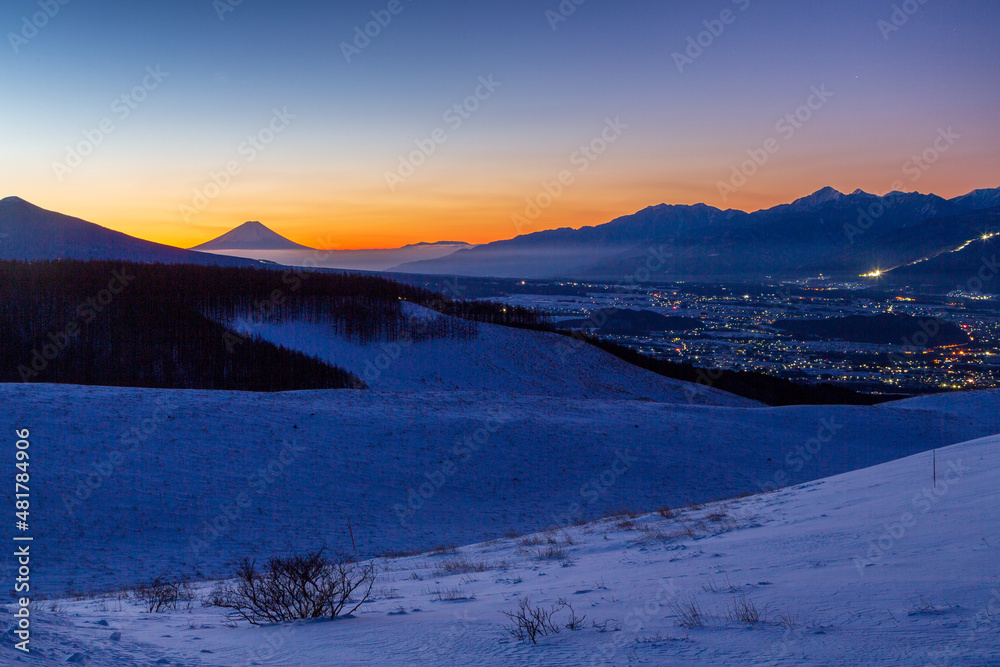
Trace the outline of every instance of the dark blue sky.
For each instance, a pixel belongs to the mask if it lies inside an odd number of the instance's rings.
[[[837,2],[738,0],[615,3],[587,0],[554,28],[547,11],[559,12],[560,2],[440,2],[400,0],[401,11],[348,63],[341,46],[390,2],[284,3],[244,0],[220,21],[217,2],[188,0],[166,3],[69,0],[34,35],[22,22],[40,12],[39,1],[7,0],[0,9],[0,24],[8,42],[0,49],[5,191],[139,235],[177,243],[195,242],[249,218],[265,220],[314,244],[316,234],[332,234],[341,246],[385,245],[447,237],[481,241],[514,235],[511,221],[561,170],[574,169],[574,181],[534,222],[538,228],[592,224],[662,201],[754,209],[798,197],[825,185],[882,192],[901,179],[907,188],[953,196],[977,187],[1000,186],[1000,90],[1000,7],[997,2],[928,0],[889,34],[894,3],[856,0]],[[572,160],[576,150],[598,138],[607,120],[618,118],[629,127],[581,172]],[[295,117],[253,160],[238,148],[270,123],[276,108]],[[475,94],[482,76],[500,83],[456,129],[444,120],[445,111]],[[146,80],[147,66],[168,73],[124,119],[111,105]],[[775,124],[808,103],[814,85],[832,93],[789,138]],[[913,180],[906,162],[933,146],[939,131],[951,127],[958,138]],[[725,191],[739,165],[773,137],[779,146],[734,192]],[[439,127],[447,137],[409,173],[400,164]],[[77,162],[71,155],[106,119],[115,126]],[[241,169],[218,193],[204,186],[233,159]],[[675,57],[700,35],[706,46],[679,71]]]

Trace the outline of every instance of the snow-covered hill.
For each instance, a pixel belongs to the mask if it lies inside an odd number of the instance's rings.
[[[114,597],[40,605],[34,612],[36,654],[30,664],[201,665],[806,665],[996,665],[1000,649],[1000,467],[1000,437],[990,437],[937,451],[938,483],[932,483],[932,455],[927,453],[776,492],[658,515],[622,516],[544,534],[493,540],[448,553],[383,560],[375,598],[350,620],[226,627],[219,610],[195,605],[192,609],[150,615]],[[584,620],[578,631],[563,628],[532,643],[515,639],[505,631],[503,611],[513,611],[522,598],[547,609],[563,600]],[[6,665],[20,661],[7,634],[0,649]],[[554,615],[560,626],[569,619],[568,608]],[[746,609],[761,612],[755,623]],[[543,557],[551,547],[557,557]]]
[[[208,577],[220,575],[232,557],[301,550],[325,543],[335,550],[349,550],[348,514],[359,550],[367,554],[467,543],[499,536],[510,530],[535,531],[624,509],[638,510],[700,502],[818,478],[884,462],[921,451],[1000,432],[1000,392],[980,392],[872,407],[723,408],[636,400],[590,400],[478,392],[416,393],[343,390],[267,394],[38,385],[0,385],[0,434],[30,428],[32,443],[32,527],[45,564],[35,574],[39,593],[114,587],[166,572]],[[0,559],[0,577],[13,578],[13,559]],[[0,537],[10,542],[14,521],[4,523]]]
[[[639,399],[663,402],[736,407],[756,406],[756,402],[704,386],[672,380],[625,362],[595,347],[566,336],[481,323],[474,325],[475,337],[453,337],[414,341],[361,343],[336,334],[328,326],[300,321],[276,324],[244,319],[225,323],[240,333],[257,335],[271,342],[317,357],[354,373],[375,389],[391,391],[484,391],[510,394],[602,399]],[[449,317],[407,302],[405,309],[411,317],[424,320]]]

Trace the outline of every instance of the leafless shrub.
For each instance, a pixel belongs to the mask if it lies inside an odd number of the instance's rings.
[[[727,574],[724,581],[720,584],[716,583],[713,577],[710,576],[707,583],[702,585],[702,589],[707,592],[717,593],[722,592],[735,593],[740,590],[740,586],[732,584]]]
[[[790,612],[786,612],[783,614],[779,614],[775,617],[777,622],[787,628],[792,629],[799,625],[799,616]]]
[[[566,552],[562,545],[554,544],[550,544],[533,552],[538,560],[566,560],[567,558]]]
[[[500,612],[509,619],[510,624],[503,626],[505,630],[521,642],[527,639],[536,645],[538,636],[546,636],[550,634],[556,634],[560,631],[558,625],[553,621],[552,616],[560,607],[554,607],[547,610],[542,607],[532,607],[529,599],[525,597],[520,599],[516,610]]]
[[[908,612],[910,616],[926,614],[936,614],[941,612],[934,603],[924,598],[924,595],[918,595],[916,600],[911,602],[911,607]]]
[[[421,552],[414,550],[394,550],[383,553],[381,557],[389,560],[413,557],[421,554]]]
[[[246,558],[239,562],[235,580],[220,584],[212,593],[208,601],[209,605],[230,610],[229,620],[243,619],[254,625],[310,618],[338,618],[349,603],[355,602],[346,614],[354,613],[369,597],[376,578],[375,563],[359,564],[346,557],[329,559],[321,551],[283,558],[273,557],[261,568],[254,561]],[[351,600],[357,592],[359,599]]]
[[[452,602],[467,601],[476,599],[476,594],[473,592],[465,592],[459,587],[444,588],[438,585],[436,588],[425,591],[425,594],[430,595],[433,600],[440,602]]]
[[[586,615],[579,617],[576,614],[572,606],[564,599],[560,599],[557,604],[558,607],[569,609],[569,617],[564,626],[567,629],[574,631],[581,630],[586,619]]]
[[[663,506],[655,512],[661,517],[665,519],[670,519],[675,517],[675,512],[668,506]]]
[[[535,546],[545,544],[546,540],[539,535],[535,534],[523,538],[517,543],[521,546]]]
[[[755,624],[761,622],[763,615],[763,610],[758,609],[753,601],[747,597],[743,592],[733,599],[733,604],[728,613],[730,620],[750,624]]]
[[[449,546],[443,545],[437,547],[428,553],[433,556],[450,555],[459,553],[456,546]]]
[[[617,521],[615,525],[617,529],[622,530],[635,530],[637,527],[637,522],[630,518],[622,518]]]
[[[164,576],[160,576],[148,582],[141,584],[135,588],[135,598],[145,606],[148,613],[157,613],[169,610],[176,610],[181,603],[187,603],[190,609],[190,603],[194,598],[193,590],[187,582],[177,579],[170,579]]]
[[[679,600],[673,601],[670,605],[670,609],[677,618],[676,624],[680,627],[691,629],[704,626],[704,615],[696,599],[692,596],[684,601]]]
[[[602,633],[607,632],[616,632],[621,631],[622,627],[620,622],[615,619],[608,619],[601,623],[592,620],[592,625],[597,631]]]
[[[654,545],[660,543],[668,543],[677,541],[687,536],[687,532],[677,528],[667,529],[650,524],[645,524],[640,529],[642,534],[636,541],[636,545],[643,546]]]
[[[384,586],[375,592],[373,599],[385,599],[383,600],[399,599],[402,597],[399,593],[398,589],[388,586]]]
[[[704,521],[699,520],[691,523],[685,523],[682,530],[686,536],[691,539],[697,539],[699,535],[703,535],[708,531]]]
[[[435,576],[445,576],[459,574],[464,574],[485,572],[490,570],[497,569],[497,566],[485,561],[474,561],[465,556],[447,560],[441,563],[435,573]]]

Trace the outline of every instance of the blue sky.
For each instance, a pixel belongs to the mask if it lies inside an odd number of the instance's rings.
[[[1000,131],[997,127],[1000,8],[994,1],[909,0],[915,13],[893,15],[893,3],[855,0],[834,3],[744,0],[615,3],[587,0],[557,23],[560,2],[428,2],[401,0],[391,15],[389,1],[343,3],[185,0],[169,3],[41,0],[53,15],[35,34],[23,27],[42,11],[39,1],[10,0],[0,10],[0,26],[7,38],[0,51],[5,192],[147,238],[191,245],[248,219],[259,219],[309,245],[326,236],[341,247],[386,246],[445,237],[482,241],[513,236],[511,218],[569,163],[573,151],[597,138],[607,119],[619,118],[629,128],[534,222],[538,228],[595,224],[661,201],[753,209],[793,199],[825,185],[881,192],[903,177],[908,189],[950,195],[1000,184]],[[775,123],[807,102],[812,86],[826,86],[833,95],[735,192],[723,198],[718,184],[775,133]],[[443,123],[443,112],[473,95],[482,76],[502,84],[396,188],[387,187],[387,176]],[[901,175],[906,160],[932,146],[938,129],[951,127],[961,138],[915,182]],[[251,162],[237,148],[267,125],[277,108],[295,117]],[[124,120],[111,111],[113,102],[142,84],[148,66],[168,74]],[[392,19],[348,64],[342,46],[371,21],[373,11]],[[115,128],[71,171],[57,166],[107,118]],[[203,206],[192,205],[221,168],[236,159],[241,171]],[[679,71],[674,54],[686,52],[689,38],[708,44]]]

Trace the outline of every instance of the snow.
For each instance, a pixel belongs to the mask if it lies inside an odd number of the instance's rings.
[[[995,665],[1000,651],[999,523],[995,514],[1000,495],[1000,437],[989,437],[937,450],[938,486],[932,486],[931,455],[926,453],[774,492],[683,509],[667,519],[656,514],[617,517],[523,538],[502,538],[465,547],[454,553],[379,560],[380,577],[375,596],[352,619],[228,627],[218,609],[201,607],[148,615],[132,602],[105,598],[60,601],[37,606],[34,619],[38,651],[29,660],[13,652],[6,637],[1,649],[5,664],[65,664],[69,657],[86,664],[283,665],[605,665],[650,664]],[[504,631],[505,616],[524,597],[547,608],[563,598],[585,619],[582,629],[540,637],[536,645],[515,639]],[[726,612],[742,595],[764,613],[759,623],[736,621]],[[702,627],[678,627],[679,611],[693,599],[704,615]],[[441,566],[460,557],[490,569],[480,572],[446,575]],[[535,554],[554,540],[563,547],[566,559],[541,559]],[[877,563],[858,566],[875,544]],[[438,590],[461,599],[438,601]]]
[[[0,433],[31,429],[32,621],[32,656],[15,652],[9,630],[0,640],[0,664],[368,665],[873,664],[996,665],[1000,608],[998,495],[1000,491],[1000,390],[946,394],[873,406],[799,406],[772,408],[635,369],[589,346],[561,348],[567,338],[480,324],[475,338],[438,339],[386,349],[384,342],[364,346],[304,322],[257,325],[243,320],[243,330],[325,358],[364,375],[369,363],[379,371],[366,390],[305,391],[268,394],[26,384],[0,384]],[[192,578],[202,598],[244,556],[261,559],[326,546],[331,553],[353,551],[349,520],[361,559],[403,552],[423,555],[376,559],[381,571],[375,597],[351,619],[229,628],[219,610],[199,606],[154,615],[107,592],[165,575]],[[504,615],[524,597],[548,607],[563,598],[588,619],[584,628],[521,643],[504,631]],[[727,618],[726,607],[742,594],[765,612],[764,622],[748,624]],[[678,610],[693,597],[705,614],[704,627],[678,628]],[[461,556],[486,567],[482,571],[445,575],[442,564]],[[15,580],[15,560],[0,557],[0,578]],[[0,538],[12,545],[13,521],[3,522]],[[561,547],[568,558],[539,558],[551,546]],[[665,506],[685,509],[667,517],[647,513]],[[437,317],[407,304],[412,317]]]
[[[315,356],[353,372],[374,389],[393,391],[485,391],[511,394],[603,399],[641,399],[661,402],[727,406],[755,406],[757,402],[706,387],[669,379],[627,363],[590,345],[562,335],[518,329],[482,323],[476,324],[477,336],[467,338],[440,338],[416,341],[362,343],[335,334],[326,325],[301,321],[270,323],[241,318],[225,323],[240,333],[256,335],[271,342]],[[444,316],[414,304],[404,303],[408,317],[423,321]]]
[[[821,478],[1000,431],[1000,391],[945,396],[914,409],[905,402],[873,407],[805,406],[782,408],[725,408],[635,400],[587,400],[477,392],[393,392],[338,390],[266,394],[13,384],[0,386],[0,433],[29,427],[32,435],[34,534],[46,560],[35,581],[46,594],[129,585],[165,572],[205,578],[220,576],[231,558],[301,550],[326,544],[335,551],[349,551],[348,513],[359,549],[369,555],[473,542],[498,537],[510,530],[533,531],[622,509],[647,510],[666,504],[677,506]],[[0,576],[12,577],[12,560],[0,558]],[[9,541],[14,525],[5,523],[1,535]]]

